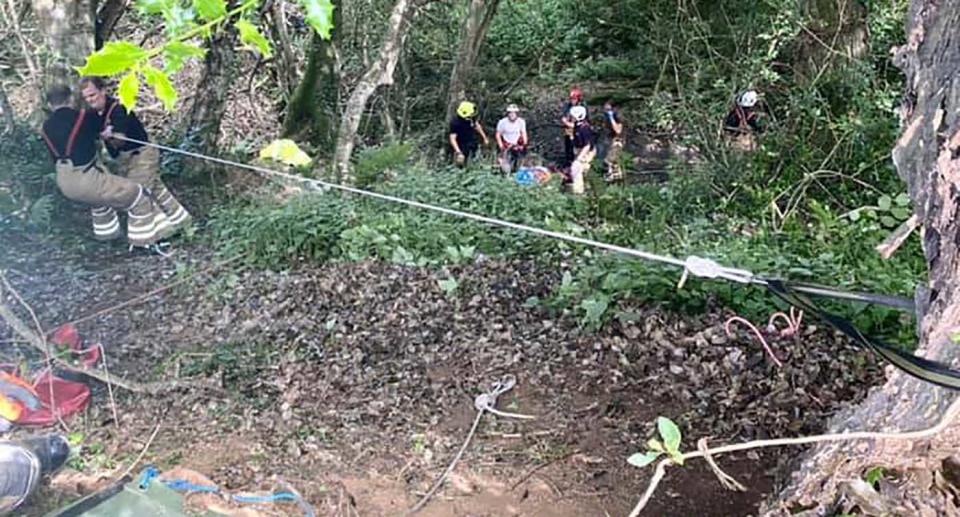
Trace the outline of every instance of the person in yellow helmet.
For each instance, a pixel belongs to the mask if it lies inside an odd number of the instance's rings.
[[[489,140],[477,118],[477,108],[472,102],[464,101],[458,105],[455,117],[450,124],[448,139],[454,154],[455,164],[459,167],[465,167],[470,157],[474,155],[478,148],[478,142],[477,135],[481,138],[485,146],[489,145]]]

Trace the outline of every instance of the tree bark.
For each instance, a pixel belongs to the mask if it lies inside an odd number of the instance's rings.
[[[922,244],[929,271],[927,283],[917,292],[919,344],[918,354],[956,367],[960,359],[960,347],[952,342],[960,332],[960,200],[960,90],[960,39],[954,36],[960,20],[960,0],[913,0],[907,24],[907,43],[895,51],[895,60],[906,75],[906,101],[901,108],[902,132],[892,155],[900,177],[906,182],[918,216],[923,225]],[[954,454],[960,437],[960,423],[955,423],[935,439],[919,443],[865,443],[820,445],[807,452],[777,501],[767,504],[768,515],[787,515],[790,509],[805,508],[803,515],[822,515],[832,511],[844,490],[844,480],[862,477],[866,469],[880,465],[888,470],[910,471],[892,499],[898,507],[892,514],[913,516],[956,515],[952,497],[936,487],[934,472],[939,470],[944,459]],[[895,370],[885,385],[873,391],[861,405],[836,416],[830,424],[831,431],[851,430],[912,430],[930,426],[956,397],[957,392],[933,386]]]
[[[2,113],[3,127],[2,135],[8,134],[14,130],[15,126],[15,114],[12,107],[9,102],[5,89],[2,83],[0,83],[0,113]]]
[[[239,43],[236,31],[232,27],[223,29],[210,40],[204,62],[204,69],[198,84],[194,101],[186,117],[184,140],[183,147],[189,150],[205,154],[216,154],[221,122],[226,110],[231,88],[237,77],[235,46]],[[205,163],[190,163],[200,169],[206,168]]]
[[[454,65],[449,83],[446,119],[451,120],[459,102],[467,98],[467,85],[469,84],[487,32],[496,13],[500,0],[471,0],[466,18],[461,30],[461,44],[457,60]]]
[[[106,0],[99,8],[97,12],[96,22],[95,47],[98,51],[111,36],[117,24],[127,9],[129,0]]]
[[[341,118],[334,161],[338,177],[341,181],[352,182],[350,164],[361,119],[370,98],[379,86],[392,84],[394,72],[398,62],[409,26],[407,19],[414,7],[413,0],[397,0],[392,10],[387,29],[377,57],[361,78],[351,94]]]
[[[274,46],[277,54],[276,65],[279,84],[285,101],[289,100],[292,96],[298,83],[297,70],[297,63],[292,51],[293,47],[287,27],[285,4],[284,0],[275,0],[270,2],[268,13],[271,36],[275,43]]]
[[[33,0],[32,5],[40,30],[44,37],[44,43],[49,56],[44,68],[42,82],[44,89],[54,84],[73,84],[77,78],[73,66],[83,66],[87,57],[94,50],[95,20],[95,8],[93,0]]]
[[[319,35],[314,34],[305,72],[287,107],[283,134],[287,137],[308,134],[310,140],[322,151],[332,154],[336,141],[337,114],[339,105],[340,71],[337,51],[341,30],[341,1],[334,2],[334,31],[330,40],[324,40]]]

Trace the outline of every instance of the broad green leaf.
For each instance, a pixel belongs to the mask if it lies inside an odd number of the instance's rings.
[[[319,35],[324,39],[330,39],[333,27],[333,14],[335,7],[330,0],[300,0],[300,3],[306,12],[306,20]]]
[[[271,46],[268,40],[258,31],[257,27],[250,22],[242,19],[236,22],[235,26],[239,32],[241,41],[245,46],[254,48],[260,52],[264,57],[269,58],[272,54]]]
[[[159,100],[163,102],[165,109],[171,112],[174,108],[178,99],[177,92],[166,73],[152,66],[145,66],[142,70],[148,85],[153,87],[155,94]]]
[[[139,11],[144,14],[159,14],[171,11],[176,4],[178,0],[138,0],[136,6]]]
[[[872,485],[876,485],[885,475],[885,471],[883,467],[874,467],[868,471],[865,477],[866,482]]]
[[[168,74],[172,74],[181,70],[186,62],[191,58],[195,58],[199,59],[205,56],[206,50],[198,46],[177,41],[173,41],[164,47],[165,66],[165,70]]]
[[[882,225],[888,228],[895,228],[898,224],[897,220],[892,217],[887,215],[880,216],[880,221]]]
[[[632,465],[642,468],[654,462],[663,453],[657,452],[648,452],[642,454],[638,453],[632,455],[626,460]]]
[[[878,206],[880,210],[885,211],[890,210],[892,203],[892,199],[886,195],[882,195],[878,200]]]
[[[860,215],[860,210],[855,210],[849,213],[849,219],[854,222],[858,221],[860,219],[861,213]]]
[[[209,21],[219,18],[225,15],[227,11],[226,0],[193,0],[192,3],[194,9],[201,19]]]
[[[663,441],[667,451],[672,453],[678,451],[681,441],[681,434],[677,425],[671,420],[665,417],[658,417],[657,422],[658,430]]]
[[[446,295],[451,295],[457,289],[459,285],[458,281],[454,278],[450,278],[443,280],[439,281],[439,285]]]
[[[664,446],[659,440],[655,439],[650,439],[647,443],[647,448],[653,451],[660,452],[665,452]]]
[[[128,111],[132,111],[136,104],[139,93],[140,84],[138,76],[136,71],[131,71],[126,74],[120,82],[118,88],[118,94],[120,102]]]
[[[115,76],[127,71],[147,56],[147,52],[137,45],[126,41],[116,41],[106,43],[103,48],[88,57],[85,65],[77,70],[81,76]]]
[[[188,31],[196,26],[194,21],[196,16],[195,10],[176,3],[171,9],[163,13],[165,24],[165,30],[168,35],[172,37],[176,37]]]
[[[308,166],[311,162],[311,158],[305,152],[300,149],[294,141],[287,139],[279,139],[272,142],[263,148],[260,152],[260,158],[274,160],[288,165],[297,166]]]
[[[911,200],[908,194],[904,193],[900,193],[894,200],[897,205],[902,207],[906,207],[910,204]]]
[[[893,217],[899,220],[905,220],[909,218],[912,214],[910,209],[898,206],[894,206],[896,207],[891,208],[890,212]]]

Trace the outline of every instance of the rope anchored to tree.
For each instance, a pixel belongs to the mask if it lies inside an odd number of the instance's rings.
[[[914,311],[914,303],[908,299],[882,295],[845,291],[810,284],[794,283],[760,277],[748,270],[724,266],[713,260],[692,255],[683,260],[670,256],[648,252],[454,209],[407,199],[317,179],[307,178],[284,172],[122,136],[114,135],[117,139],[151,147],[205,161],[257,172],[271,178],[280,178],[307,186],[314,190],[324,192],[335,190],[479,222],[616,253],[643,260],[681,268],[683,272],[678,287],[682,287],[690,275],[706,279],[722,279],[736,283],[763,286],[779,298],[820,318],[853,339],[856,344],[869,350],[909,374],[927,382],[954,389],[960,389],[960,372],[944,364],[927,360],[899,350],[862,334],[847,320],[824,310],[798,293],[887,306],[910,312]]]

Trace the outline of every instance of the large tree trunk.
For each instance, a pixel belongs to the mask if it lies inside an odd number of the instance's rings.
[[[413,0],[397,0],[392,10],[387,29],[377,58],[366,71],[352,92],[341,118],[334,161],[337,174],[341,181],[352,182],[350,171],[350,163],[360,122],[368,101],[379,86],[392,84],[394,74],[408,29],[408,18],[414,6]]]
[[[44,66],[42,83],[45,88],[54,84],[73,84],[77,78],[73,66],[83,66],[87,57],[94,50],[95,20],[95,2],[91,0],[33,0],[32,6],[48,54]]]
[[[853,61],[865,57],[869,51],[867,9],[861,0],[805,0],[802,5],[803,11],[810,21],[804,27],[798,52],[796,69],[799,75],[809,81],[816,81],[825,71],[846,65]]]
[[[461,31],[461,42],[459,54],[452,71],[449,86],[446,119],[451,120],[459,102],[466,99],[468,85],[475,67],[484,39],[498,7],[500,0],[471,0],[466,18]]]
[[[98,51],[111,36],[117,24],[127,9],[129,0],[105,0],[97,11],[96,20],[95,47]]]
[[[236,54],[235,47],[238,43],[237,32],[231,28],[223,28],[209,43],[204,62],[204,69],[197,87],[197,93],[186,118],[183,148],[205,154],[216,154],[221,122],[225,113],[231,88],[237,77]],[[201,169],[207,168],[204,163],[191,163],[192,166]]]
[[[293,95],[298,83],[297,63],[293,53],[293,46],[287,26],[286,3],[281,0],[272,0],[269,4],[269,8],[266,14],[276,53],[276,65],[278,80],[284,101],[288,102]]]
[[[3,129],[0,135],[5,135],[13,131],[15,127],[15,114],[6,94],[5,88],[3,86],[0,82],[0,116],[2,116],[3,124]]]
[[[929,270],[928,283],[918,291],[919,354],[957,367],[960,347],[951,341],[960,333],[960,198],[960,58],[960,38],[955,37],[960,21],[960,0],[913,0],[907,25],[907,44],[897,50],[895,59],[907,76],[906,102],[902,109],[903,131],[892,154],[898,172],[907,184],[918,216],[923,223],[922,243]],[[960,423],[955,423],[935,439],[919,443],[887,442],[871,443],[843,443],[817,446],[808,452],[778,500],[767,507],[770,514],[787,515],[787,508],[808,508],[806,515],[823,515],[838,501],[846,480],[862,477],[867,468],[878,466],[909,473],[891,500],[903,508],[890,512],[899,515],[956,515],[953,497],[936,488],[933,475],[945,458],[957,453],[960,436]],[[912,430],[927,427],[937,421],[947,406],[956,398],[957,392],[933,386],[895,370],[885,385],[873,391],[859,407],[853,408],[832,419],[831,430]]]
[[[305,72],[287,107],[283,130],[285,136],[296,136],[308,132],[310,140],[325,152],[332,152],[336,142],[337,115],[339,104],[339,60],[337,54],[337,46],[341,29],[341,3],[337,0],[334,2],[334,31],[330,40],[324,40],[319,35],[314,34]]]

